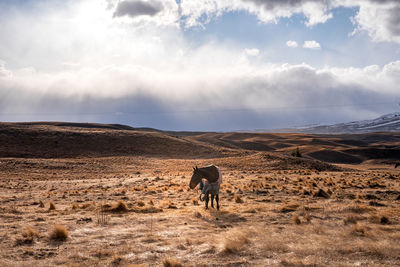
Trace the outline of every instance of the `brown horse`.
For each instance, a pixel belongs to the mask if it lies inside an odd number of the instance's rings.
[[[193,168],[193,174],[190,181],[189,185],[190,189],[194,189],[201,182],[200,188],[205,196],[205,208],[208,209],[209,196],[211,193],[211,207],[214,208],[214,196],[215,198],[218,211],[219,209],[219,188],[222,181],[222,176],[218,167],[214,165],[210,165],[202,168],[197,167]],[[204,183],[202,179],[207,179]]]

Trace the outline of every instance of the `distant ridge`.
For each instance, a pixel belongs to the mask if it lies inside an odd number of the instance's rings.
[[[381,116],[375,119],[370,120],[366,120],[356,121],[346,123],[342,123],[331,125],[323,125],[307,127],[300,127],[285,129],[280,129],[268,131],[266,132],[276,132],[287,133],[291,132],[296,133],[323,134],[356,134],[360,133],[383,132],[400,132],[400,112],[396,112]]]
[[[44,121],[42,122],[20,122],[12,123],[13,125],[26,126],[48,126],[67,127],[84,128],[93,129],[97,128],[102,129],[126,130],[138,130],[130,126],[119,124],[110,124],[92,123],[88,123],[66,122],[60,122]],[[1,123],[4,124],[9,124],[7,123]]]

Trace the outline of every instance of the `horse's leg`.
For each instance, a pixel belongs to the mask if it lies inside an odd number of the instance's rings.
[[[215,199],[216,199],[217,209],[218,211],[219,209],[219,194],[216,194]]]
[[[208,209],[209,198],[209,194],[207,191],[205,199],[205,208]]]
[[[211,207],[214,208],[214,199],[215,195],[213,194],[211,194]]]

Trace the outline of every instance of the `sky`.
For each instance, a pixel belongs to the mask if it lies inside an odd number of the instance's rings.
[[[78,0],[0,0],[0,121],[64,121],[126,124],[135,127],[151,127],[165,130],[220,131],[271,129],[320,124],[329,124],[374,118],[387,113],[399,112],[400,106],[400,1],[394,0]]]

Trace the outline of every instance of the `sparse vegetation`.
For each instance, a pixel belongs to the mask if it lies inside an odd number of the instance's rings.
[[[56,210],[56,206],[52,200],[49,204],[49,211],[54,210]]]
[[[246,245],[250,243],[250,241],[246,232],[238,230],[234,230],[230,232],[229,232],[225,238],[224,245],[224,252],[229,253],[237,253],[243,250],[245,246]]]
[[[67,239],[69,235],[68,231],[63,225],[57,224],[55,224],[49,235],[50,240],[57,241],[63,241],[67,240]]]
[[[129,211],[129,209],[125,202],[121,200],[119,200],[115,205],[108,210],[108,211],[115,212],[125,212]]]
[[[236,195],[235,193],[234,198],[235,203],[244,203],[243,199],[237,194]]]
[[[214,266],[232,265],[331,266],[374,264],[378,266],[399,266],[400,236],[399,231],[400,209],[397,205],[400,187],[400,168],[394,169],[389,159],[376,159],[356,165],[336,165],[316,161],[311,158],[313,150],[323,149],[317,144],[307,145],[310,136],[302,136],[300,141],[289,135],[261,134],[248,135],[250,142],[270,142],[270,148],[279,147],[279,152],[252,151],[236,149],[241,133],[225,140],[227,134],[221,134],[221,140],[212,144],[223,156],[208,153],[207,142],[215,134],[203,134],[201,143],[206,152],[197,150],[194,157],[165,157],[156,141],[157,156],[138,156],[134,154],[153,146],[151,138],[136,142],[136,137],[130,137],[136,148],[121,156],[118,151],[125,149],[117,144],[107,157],[98,157],[95,152],[88,157],[32,158],[28,157],[0,158],[0,185],[3,194],[0,212],[0,265],[33,265],[46,266],[54,265],[77,266],[123,266],[176,264],[185,265]],[[220,166],[223,172],[223,182],[220,193],[221,209],[206,209],[198,200],[199,191],[189,189],[188,183],[193,165],[204,166],[211,163]],[[62,141],[62,131],[52,136],[61,142],[71,142],[71,150],[85,149],[86,144],[80,141],[78,146],[74,147],[74,140],[83,133],[89,137],[92,129],[76,129]],[[191,144],[191,138],[196,139],[196,134],[188,138],[181,135],[177,137],[167,136],[166,143],[171,139]],[[106,142],[116,142],[122,132],[113,130]],[[298,145],[303,155],[301,159],[289,155]],[[55,222],[65,227],[59,235],[52,228]],[[330,150],[336,149],[331,143],[342,141],[340,136],[330,140]],[[101,140],[101,130],[96,129],[96,141]],[[137,134],[143,134],[136,131],[123,131],[124,135]],[[345,152],[356,149],[347,143]],[[50,203],[54,203],[55,211],[49,212]],[[220,143],[231,146],[221,149]],[[390,141],[385,141],[387,146],[395,145]],[[193,152],[188,148],[185,155]],[[263,140],[270,137],[272,141]]]
[[[164,258],[163,261],[163,266],[166,267],[181,267],[183,266],[180,260],[179,260],[175,258]]]
[[[297,147],[294,151],[293,150],[291,154],[293,157],[297,157],[301,158],[302,156],[301,152],[300,151],[299,147]]]

